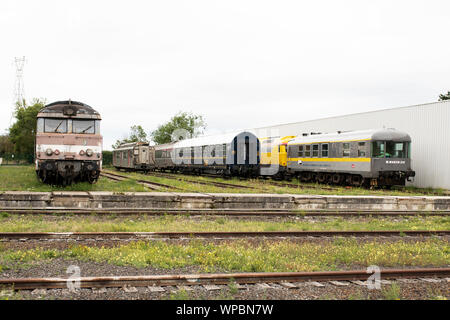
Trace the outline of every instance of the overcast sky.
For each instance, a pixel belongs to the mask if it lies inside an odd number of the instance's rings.
[[[436,101],[440,93],[450,90],[450,5],[449,1],[282,1],[209,0],[119,1],[40,1],[0,0],[0,133],[4,133],[9,125],[14,97],[15,69],[13,62],[15,56],[26,56],[27,62],[24,69],[25,95],[27,99],[44,98],[48,102],[71,99],[86,103],[101,113],[105,149],[128,132],[131,125],[140,124],[149,132],[181,110],[204,115],[208,125],[207,134],[325,117]]]

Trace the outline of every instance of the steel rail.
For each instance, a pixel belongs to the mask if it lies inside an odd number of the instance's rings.
[[[164,188],[171,189],[179,190],[183,190],[183,189],[173,186],[167,185],[160,183],[152,182],[144,180],[138,179],[134,179],[130,177],[125,176],[116,174],[114,173],[101,171],[100,175],[112,180],[119,181],[123,181],[128,179],[130,180],[134,180],[140,184],[152,190],[160,190]]]
[[[15,290],[50,289],[67,288],[69,282],[79,281],[80,288],[118,287],[131,286],[139,287],[146,286],[202,285],[209,284],[227,284],[234,282],[241,284],[268,283],[298,282],[309,281],[349,281],[362,280],[366,281],[372,274],[364,270],[352,270],[348,271],[303,272],[232,273],[214,274],[193,274],[171,275],[126,276],[87,277],[73,278],[6,278],[0,279],[0,286],[12,286]],[[444,278],[450,276],[450,268],[420,268],[416,269],[381,269],[380,276],[381,279],[421,278]]]
[[[180,177],[174,174],[165,173],[149,172],[151,173],[147,173],[152,176],[159,177],[181,181],[198,184],[207,185],[211,185],[219,187],[228,188],[232,188],[251,189],[256,189],[253,187],[248,186],[233,184],[228,183],[213,181],[206,181],[192,180]],[[184,173],[183,176],[185,176]]]
[[[450,216],[449,210],[435,211],[402,210],[394,211],[360,210],[344,210],[340,209],[336,210],[325,210],[307,209],[303,210],[273,209],[206,209],[160,208],[122,208],[118,207],[110,208],[89,208],[67,207],[44,207],[40,208],[20,207],[0,207],[0,212],[15,214],[96,214],[117,214],[130,215],[135,214],[160,215],[191,215],[212,216],[216,215],[223,216],[273,216],[277,217],[286,216],[300,217],[305,216],[377,216]]]
[[[399,236],[450,236],[450,230],[402,230],[392,231],[380,230],[360,231],[347,230],[343,231],[283,231],[257,232],[235,231],[228,232],[224,231],[214,232],[203,232],[139,232],[0,232],[0,241],[22,240],[83,240],[87,239],[128,240],[174,239],[190,239],[194,238],[205,239],[231,239],[254,238],[295,238],[318,237],[378,237],[382,236],[386,237]]]

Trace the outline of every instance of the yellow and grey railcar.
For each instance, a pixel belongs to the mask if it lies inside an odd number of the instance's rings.
[[[276,178],[284,179],[287,169],[287,143],[291,140],[295,138],[295,136],[286,136],[284,137],[269,137],[260,139],[261,147],[260,176],[271,176]]]
[[[259,152],[260,145],[259,140],[255,135],[249,132],[239,132],[220,135],[208,136],[183,140],[173,143],[161,145],[155,147],[155,160],[157,169],[195,173],[199,174],[206,173],[224,175],[255,176],[259,174],[260,155]]]
[[[411,161],[410,157],[411,139],[407,133],[391,129],[374,129],[360,131],[340,132],[332,134],[317,134],[300,136],[288,142],[288,149],[287,170],[288,174],[297,176],[301,180],[305,182],[311,182],[373,186],[381,186],[404,185],[406,180],[410,180],[416,174],[411,169]]]
[[[132,143],[126,143],[121,145],[113,151],[113,166],[118,169],[127,170],[142,171],[146,172],[154,169],[155,161],[155,156],[154,147],[150,146],[147,142],[134,142]]]

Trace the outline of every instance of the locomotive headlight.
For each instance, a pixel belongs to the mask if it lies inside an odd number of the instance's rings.
[[[46,151],[46,153],[49,157],[50,156],[54,153],[53,152],[49,147]]]
[[[86,151],[86,155],[90,157],[93,155],[93,150],[91,149],[87,149]]]
[[[84,150],[80,150],[79,155],[82,156],[86,153],[85,152]]]
[[[60,153],[60,151],[56,149],[54,152],[55,155],[59,155]]]

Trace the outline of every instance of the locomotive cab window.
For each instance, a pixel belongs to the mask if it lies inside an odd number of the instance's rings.
[[[48,118],[44,119],[44,132],[49,133],[53,133],[51,132],[58,133],[67,133],[67,119],[55,119]]]
[[[73,133],[78,133],[78,134],[82,133],[89,134],[94,134],[96,129],[95,120],[74,120],[76,119],[72,120],[72,129]]]

